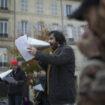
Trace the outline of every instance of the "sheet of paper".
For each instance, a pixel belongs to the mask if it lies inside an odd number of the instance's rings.
[[[41,91],[45,91],[44,90],[41,84],[39,84],[35,86],[34,85],[33,89]]]
[[[8,76],[3,79],[3,80],[7,81],[9,83],[15,83],[17,81],[12,77]]]
[[[0,78],[3,79],[10,74],[13,70],[11,69],[7,71],[0,74]]]
[[[49,47],[50,45],[48,42],[36,39],[29,37],[28,38],[28,44],[33,46],[37,48],[42,47]]]
[[[29,47],[28,41],[27,40],[27,36],[25,35],[23,36],[22,36],[15,40],[15,44],[20,53],[23,57],[25,60],[26,61],[28,61],[34,58],[34,56],[29,53],[27,48]]]

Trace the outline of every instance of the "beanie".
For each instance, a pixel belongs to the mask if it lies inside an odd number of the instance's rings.
[[[11,64],[17,66],[18,66],[18,61],[14,59],[14,60],[11,61]]]

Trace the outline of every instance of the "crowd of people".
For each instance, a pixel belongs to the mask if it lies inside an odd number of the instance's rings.
[[[29,53],[35,56],[34,59],[39,61],[44,71],[41,71],[41,75],[40,76],[39,81],[44,89],[45,90],[41,94],[40,102],[36,103],[36,105],[74,105],[75,102],[78,105],[105,105],[105,52],[105,21],[105,0],[83,0],[82,3],[79,8],[70,15],[68,15],[68,18],[71,19],[73,18],[82,21],[87,21],[88,23],[87,27],[86,27],[85,31],[78,41],[77,45],[80,51],[89,59],[87,63],[83,65],[82,70],[80,76],[80,82],[77,91],[77,95],[76,92],[74,80],[75,68],[75,59],[74,52],[70,45],[69,46],[66,44],[66,40],[62,32],[56,31],[51,31],[49,34],[49,42],[51,46],[52,50],[50,54],[45,53],[41,51],[34,47],[30,46],[28,49]],[[17,81],[13,84],[9,84],[9,88],[8,95],[9,105],[21,105],[22,103],[22,96],[23,86],[26,81],[26,77],[24,72],[18,67],[18,63],[15,59],[11,62],[11,66],[13,70],[13,71],[10,75]],[[28,97],[27,99],[25,98],[24,100],[28,100]],[[27,104],[25,103],[25,105],[29,105]]]

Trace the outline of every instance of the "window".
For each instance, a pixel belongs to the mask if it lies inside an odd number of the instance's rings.
[[[40,23],[41,22],[35,22],[35,27],[36,37],[40,36],[40,33],[42,29],[42,27]]]
[[[79,7],[76,5],[72,5],[71,9],[71,13],[69,14],[71,14]]]
[[[8,21],[6,20],[0,20],[0,37],[8,37]]]
[[[35,27],[38,31],[42,31],[47,28],[47,24],[46,24],[43,22],[35,22]]]
[[[67,38],[68,38],[70,42],[74,41],[73,34],[73,26],[67,26],[67,30],[66,28],[67,32]]]
[[[21,22],[22,30],[22,35],[27,34],[27,25],[28,27],[27,21],[23,21]]]
[[[0,0],[0,9],[7,10],[8,8],[8,0]]]
[[[58,30],[58,24],[51,24],[50,29],[53,30]]]
[[[85,26],[80,26],[80,34],[81,36],[84,32],[85,28]]]
[[[17,30],[19,35],[25,35],[26,34],[31,35],[32,31],[32,22],[24,21],[20,21],[18,22],[18,26]]]
[[[52,14],[53,16],[57,16],[58,14],[58,8],[56,3],[52,3],[51,6],[52,10]]]
[[[73,31],[74,41],[77,42],[79,38],[79,27],[77,26],[73,26]]]
[[[35,26],[36,36],[40,36],[42,31],[43,31],[47,28],[47,24],[43,23],[45,22],[38,21],[40,22],[35,22]]]
[[[43,2],[42,1],[38,1],[37,4],[37,13],[39,14],[43,14]]]
[[[67,27],[66,25],[65,31],[66,31],[65,35],[67,35],[66,38],[68,38],[70,42],[74,42],[72,41],[77,42],[77,40],[78,40],[80,35],[79,32],[79,27],[77,26],[68,25]]]
[[[64,16],[70,15],[76,10],[78,6],[76,5],[63,5]]]
[[[84,30],[85,26],[74,26],[73,29],[74,34],[73,32],[74,38],[74,40],[77,41],[78,41],[78,40],[80,37],[84,32]]]
[[[7,53],[7,49],[5,48],[0,48],[0,67],[6,67],[7,65],[8,60]]]
[[[66,15],[70,15],[71,13],[71,7],[73,6],[69,5],[66,5]]]
[[[27,12],[28,10],[28,0],[21,0],[21,8],[22,12]]]

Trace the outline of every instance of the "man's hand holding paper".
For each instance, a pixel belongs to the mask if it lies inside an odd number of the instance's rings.
[[[28,37],[25,35],[23,36],[22,36],[15,40],[15,44],[20,53],[23,57],[25,60],[26,61],[28,61],[34,58],[34,56],[37,50],[35,49],[38,48],[43,48],[44,47],[45,48],[50,46],[51,45],[47,42],[41,40],[35,39]],[[29,47],[32,46],[34,47]],[[36,48],[34,48],[35,46]]]
[[[33,55],[35,55],[37,51],[38,50],[34,47],[30,46],[28,49],[29,53]]]

